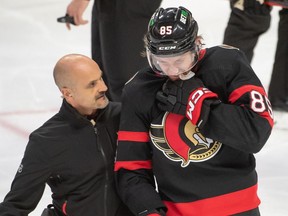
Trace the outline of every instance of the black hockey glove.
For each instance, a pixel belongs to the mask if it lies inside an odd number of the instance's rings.
[[[168,80],[163,86],[162,91],[157,92],[156,98],[158,101],[158,106],[161,110],[183,115],[187,117],[195,125],[199,125],[207,120],[208,114],[210,110],[211,105],[219,104],[218,95],[205,88],[203,83],[200,79],[196,77],[192,77],[191,79],[185,80],[180,80],[174,81]]]

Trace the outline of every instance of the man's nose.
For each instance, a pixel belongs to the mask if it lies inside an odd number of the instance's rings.
[[[106,92],[108,89],[107,85],[105,84],[104,80],[100,80],[100,84],[99,82],[100,85],[99,92]]]

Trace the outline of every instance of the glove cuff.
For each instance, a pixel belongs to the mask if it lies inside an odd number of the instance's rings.
[[[188,100],[186,110],[186,117],[195,125],[201,124],[203,121],[203,119],[201,119],[201,113],[209,111],[210,110],[204,110],[208,108],[205,106],[203,106],[203,103],[205,99],[218,98],[217,94],[204,87],[199,87],[201,88],[198,88],[191,93]],[[206,116],[208,115],[203,115]]]

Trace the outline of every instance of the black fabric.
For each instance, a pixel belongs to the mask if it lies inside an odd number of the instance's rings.
[[[156,214],[160,216],[165,216],[166,214],[166,210],[164,210],[160,208],[161,209],[146,210],[145,211],[138,214],[138,216],[148,216],[152,214]]]
[[[6,196],[4,200],[0,205],[0,216],[16,215],[27,216],[30,212],[34,210],[42,196],[46,183],[50,186],[52,193],[52,199],[55,210],[61,214],[64,206],[68,215],[79,216],[126,216],[130,214],[127,210],[122,211],[123,206],[117,194],[114,181],[114,160],[116,149],[116,143],[119,120],[120,108],[120,104],[115,102],[110,102],[108,106],[104,109],[99,111],[96,121],[95,129],[88,119],[81,115],[64,100],[60,111],[31,134],[21,164],[21,169],[19,169],[13,181],[10,192]]]
[[[275,57],[273,68],[268,94],[272,104],[272,107],[275,102],[281,102],[286,105],[287,109],[288,107],[288,66],[288,42],[287,38],[288,32],[288,9],[282,9],[279,13],[280,18],[279,22],[278,31],[278,39]]]
[[[270,13],[266,14],[259,14],[247,13],[246,11],[242,11],[234,7],[231,11],[230,17],[226,28],[224,34],[224,38],[223,43],[229,45],[239,48],[245,53],[248,60],[251,63],[254,52],[254,49],[257,43],[259,36],[268,30],[270,26],[271,17]]]
[[[54,210],[54,206],[51,204],[49,204],[43,211],[41,215],[42,216],[61,216],[57,214],[55,208]],[[61,215],[65,216],[62,214],[61,214]]]
[[[147,57],[142,57],[141,54],[144,50],[145,52],[143,39],[147,29],[148,23],[154,11],[160,6],[161,0],[123,0],[119,1],[115,0],[95,0],[92,12],[92,30],[91,28],[92,58],[99,63],[100,67],[104,73],[103,78],[109,88],[108,97],[115,101],[120,101],[121,97],[122,89],[125,83],[141,68],[148,65]]]
[[[137,186],[133,187],[133,193],[130,194],[126,196],[123,196],[122,199],[124,202],[129,204],[129,207],[134,214],[135,215],[148,215],[146,214],[156,209],[166,209],[165,205],[162,202],[160,198],[155,192],[154,187],[155,187],[155,183],[153,177],[153,173],[148,171],[149,173],[150,178],[144,178],[145,186],[141,184],[137,184],[137,181],[144,181],[140,179],[142,178],[134,178],[135,174],[144,176],[148,174],[146,170],[134,170],[136,171],[132,173],[125,171],[127,170],[120,170],[118,174],[121,176],[126,176],[123,178],[117,180],[119,180],[118,185],[118,189],[120,193],[125,193],[125,190],[127,190],[126,185],[129,184],[133,184],[134,186],[135,182]],[[141,203],[138,202],[138,200],[141,196]],[[153,191],[151,194],[151,190]],[[140,211],[138,210],[141,209]]]
[[[255,209],[250,210],[242,213],[232,215],[235,216],[260,216],[260,213],[259,208],[255,208]]]

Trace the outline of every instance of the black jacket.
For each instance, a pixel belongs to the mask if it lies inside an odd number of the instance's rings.
[[[72,216],[126,216],[130,214],[124,211],[127,208],[122,205],[115,191],[113,172],[116,143],[119,120],[120,104],[111,102],[104,110],[100,110],[95,122],[96,122],[95,128],[88,119],[82,116],[75,110],[64,100],[60,111],[30,135],[28,144],[20,166],[11,187],[11,191],[6,196],[4,200],[0,205],[0,216],[12,215],[19,216],[28,215],[37,205],[43,193],[46,183],[50,186],[52,193],[53,203],[60,215],[65,214]]]

